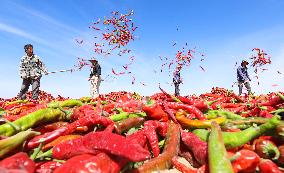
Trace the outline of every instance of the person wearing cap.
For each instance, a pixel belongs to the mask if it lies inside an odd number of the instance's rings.
[[[244,59],[241,63],[241,67],[240,65],[237,69],[237,76],[239,91],[239,95],[243,94],[242,93],[242,91],[243,85],[244,85],[248,91],[249,94],[251,94],[251,88],[249,82],[250,80],[251,82],[251,80],[248,74],[247,70],[247,66],[249,63],[245,60]]]
[[[88,60],[92,63],[91,66],[91,71],[89,79],[91,84],[90,91],[91,97],[94,98],[98,97],[99,95],[99,88],[101,81],[101,68],[97,60],[95,59],[90,59],[92,60]]]
[[[178,64],[176,69],[174,73],[173,74],[173,81],[175,88],[175,96],[180,96],[180,91],[179,86],[181,82],[182,84],[182,82],[181,78],[180,73],[182,66],[181,64]]]
[[[30,85],[32,85],[32,99],[37,101],[39,93],[40,81],[42,74],[48,75],[48,72],[44,64],[40,59],[40,57],[34,54],[33,51],[33,45],[29,44],[28,44],[24,46],[25,53],[26,53],[21,59],[19,69],[19,74],[22,79],[23,79],[20,91],[17,98],[22,100],[26,99],[26,94],[28,90]]]

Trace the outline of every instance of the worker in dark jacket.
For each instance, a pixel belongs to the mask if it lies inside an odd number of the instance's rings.
[[[241,64],[242,65],[237,68],[237,76],[239,91],[239,95],[243,94],[242,93],[242,89],[244,84],[246,88],[247,89],[249,94],[251,94],[251,88],[249,82],[250,80],[251,82],[251,80],[248,74],[247,70],[247,66],[249,63],[247,61],[243,60]]]
[[[175,96],[180,96],[180,91],[179,86],[182,82],[181,78],[180,73],[182,66],[181,64],[178,64],[176,69],[174,73],[173,74],[173,81],[175,88]]]
[[[91,67],[91,71],[89,79],[91,83],[90,92],[92,98],[95,98],[99,96],[99,88],[101,81],[101,68],[97,60],[95,59],[90,59],[92,60],[88,60],[92,63]]]

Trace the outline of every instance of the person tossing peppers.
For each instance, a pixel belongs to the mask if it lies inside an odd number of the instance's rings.
[[[182,82],[181,75],[180,77],[180,72],[182,68],[182,65],[180,64],[178,64],[176,69],[174,73],[173,74],[173,81],[175,88],[175,96],[180,96],[180,91],[179,86]]]
[[[95,98],[99,96],[99,88],[101,81],[101,68],[97,60],[95,59],[92,59],[88,60],[92,63],[91,67],[91,71],[89,79],[90,83],[91,81],[90,93],[92,98]]]
[[[49,73],[48,72],[45,66],[38,56],[33,53],[33,45],[29,44],[28,44],[24,46],[25,53],[26,53],[21,59],[20,65],[19,68],[19,74],[20,76],[23,80],[22,85],[20,91],[17,98],[22,100],[26,99],[26,94],[28,90],[30,85],[32,85],[32,98],[33,100],[37,100],[39,94],[40,80],[43,74],[47,75]]]
[[[237,76],[239,91],[239,95],[243,94],[242,93],[242,89],[244,84],[246,88],[248,90],[248,94],[252,94],[251,89],[249,82],[250,80],[251,82],[251,80],[248,74],[247,70],[247,66],[249,63],[245,60],[244,59],[241,63],[241,67],[240,65],[237,69]]]

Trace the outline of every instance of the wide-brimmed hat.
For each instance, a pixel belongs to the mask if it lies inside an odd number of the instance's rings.
[[[89,59],[88,61],[92,62],[90,63],[97,62],[97,60],[95,59]]]

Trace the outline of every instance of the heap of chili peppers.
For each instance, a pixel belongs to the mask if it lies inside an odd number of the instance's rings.
[[[200,96],[192,95],[176,97],[161,89],[162,93],[157,93],[151,96],[142,96],[137,93],[121,92],[114,92],[100,96],[95,99],[84,97],[78,99],[56,98],[48,94],[39,98],[38,102],[33,102],[29,100],[0,99],[0,108],[2,117],[0,127],[0,172],[26,172],[30,173],[41,172],[63,172],[67,170],[74,172],[105,172],[115,173],[122,172],[148,172],[172,169],[187,173],[208,172],[212,173],[219,172],[282,172],[284,164],[284,123],[281,119],[284,111],[284,92],[279,92],[247,97],[239,96],[224,88],[214,87],[211,92],[202,94]]]

